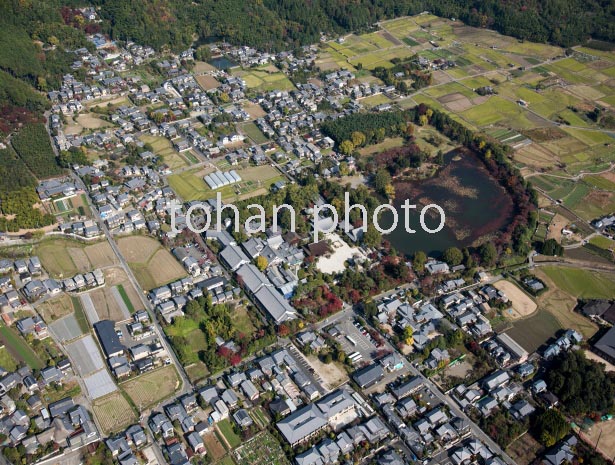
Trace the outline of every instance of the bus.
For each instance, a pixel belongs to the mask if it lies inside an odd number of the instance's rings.
[[[351,337],[347,335],[345,336],[348,341],[354,346],[358,345],[357,344],[355,340]]]

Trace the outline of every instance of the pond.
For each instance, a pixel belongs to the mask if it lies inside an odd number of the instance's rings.
[[[447,248],[453,246],[462,247],[471,245],[481,238],[505,228],[512,219],[514,206],[511,198],[503,187],[492,177],[476,154],[466,150],[453,150],[445,155],[444,165],[433,178],[417,181],[398,181],[394,183],[396,196],[394,204],[398,213],[399,222],[397,228],[385,237],[399,252],[410,256],[417,251],[422,250],[429,256],[438,257]],[[437,204],[444,210],[446,217],[444,228],[437,233],[428,233],[421,228],[419,221],[419,213],[422,206],[433,203]],[[417,206],[417,210],[410,210],[409,226],[418,232],[410,234],[406,231],[404,210],[400,208],[406,199]],[[432,209],[433,216],[426,215],[425,224],[431,229],[437,229],[440,219],[436,211]],[[394,215],[386,209],[381,218],[381,226],[384,230],[392,225]]]
[[[226,57],[224,56],[220,56],[222,57],[215,58],[209,61],[208,63],[213,66],[220,70],[226,70],[233,67],[238,66],[238,64],[230,60]]]

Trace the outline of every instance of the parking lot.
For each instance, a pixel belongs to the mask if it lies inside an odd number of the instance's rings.
[[[355,352],[359,352],[362,356],[361,363],[370,363],[373,359],[377,349],[373,342],[370,341],[370,337],[362,333],[357,326],[353,318],[350,317],[337,323],[336,326],[341,333],[335,338],[340,344],[347,355],[349,355]],[[349,339],[349,338],[353,340],[354,344]]]
[[[157,340],[156,333],[152,330],[151,335],[146,335],[142,334],[135,337],[131,336],[130,332],[129,332],[127,327],[133,320],[129,320],[128,322],[120,323],[115,324],[116,330],[121,331],[121,335],[120,339],[123,345],[128,349],[137,345],[142,344],[148,344],[152,343],[156,338]]]
[[[104,368],[104,362],[95,341],[91,335],[88,335],[72,343],[65,345],[65,347],[73,363],[73,366],[82,378]]]
[[[318,374],[314,372],[311,366],[300,352],[293,344],[288,346],[289,352],[292,357],[295,361],[303,373],[320,392],[323,395],[327,393],[327,390],[323,386],[322,380]]]

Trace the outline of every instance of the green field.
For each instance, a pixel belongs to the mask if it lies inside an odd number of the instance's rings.
[[[263,165],[259,166],[251,166],[244,168],[235,167],[235,169],[242,179],[240,182],[220,188],[215,191],[209,188],[203,179],[204,172],[198,169],[185,171],[168,177],[169,184],[184,201],[199,200],[214,199],[219,191],[223,200],[239,199],[245,199],[254,195],[266,193],[272,184],[285,178],[282,175],[277,169],[270,165]],[[227,165],[224,169],[231,169]]]
[[[558,330],[561,329],[561,326],[555,317],[549,312],[545,310],[539,310],[536,314],[527,318],[513,322],[513,328],[505,332],[530,353],[535,351],[553,337]]]
[[[557,287],[570,294],[579,298],[592,299],[611,299],[615,298],[615,274],[591,271],[573,268],[552,266],[540,267],[555,283]]]
[[[219,465],[236,465],[234,460],[229,456],[227,455],[217,462],[215,462]]]
[[[589,241],[592,244],[603,249],[608,250],[612,250],[615,246],[615,241],[612,240],[606,237],[599,235],[601,236],[596,236],[591,238]]]
[[[24,362],[33,369],[40,369],[44,367],[44,364],[37,355],[22,338],[18,335],[16,331],[11,328],[4,326],[0,326],[0,339],[10,354],[16,359]]]
[[[285,74],[279,71],[275,72],[269,71],[269,67],[263,67],[265,68],[246,70],[240,70],[234,73],[245,81],[248,88],[264,92],[276,90],[287,91],[295,89],[295,87]]]
[[[86,335],[90,330],[88,321],[80,299],[76,296],[71,296],[71,299],[74,310],[74,316],[78,323],[81,330]]]
[[[14,357],[10,353],[6,347],[0,347],[0,367],[7,371],[12,372],[14,371],[19,367]]]
[[[240,126],[241,130],[256,144],[262,144],[268,141],[267,138],[253,122],[249,122],[244,124]]]
[[[237,447],[241,444],[242,440],[234,431],[229,419],[225,419],[215,424],[228,443],[231,447],[233,449]]]
[[[128,296],[124,287],[121,283],[117,287],[119,293],[127,308],[131,314],[135,312],[135,309],[129,297]]]

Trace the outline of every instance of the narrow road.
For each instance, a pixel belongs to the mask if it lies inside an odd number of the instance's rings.
[[[153,308],[121,252],[117,244],[105,223],[100,217],[96,208],[95,209],[87,195],[88,204],[96,222],[106,238],[129,280],[136,290],[143,305],[150,315],[157,336],[164,348],[167,352],[178,370],[182,383],[180,390],[177,395],[181,395],[192,391],[193,387],[188,378],[183,367],[179,362],[176,355],[168,341],[157,319]],[[87,190],[81,179],[73,172],[70,173],[77,186],[87,192]]]

